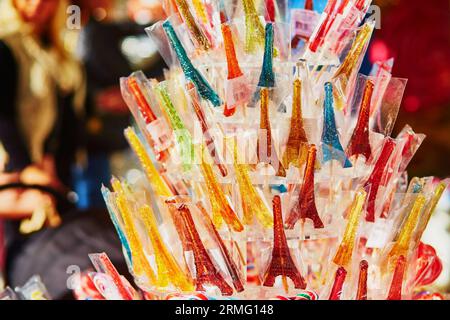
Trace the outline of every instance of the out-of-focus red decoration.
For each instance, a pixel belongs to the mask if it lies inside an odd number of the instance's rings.
[[[414,112],[418,111],[421,105],[421,102],[419,98],[415,95],[408,95],[404,100],[404,107],[406,111],[410,112]]]
[[[436,250],[430,245],[425,244],[420,242],[418,249],[418,255],[416,263],[416,267],[415,286],[425,286],[430,284],[434,282],[439,276],[443,270],[443,266],[441,261],[437,255]]]
[[[389,49],[384,41],[379,39],[377,40],[373,40],[369,50],[369,58],[371,63],[374,63],[378,61],[384,61],[389,59],[391,55]]]
[[[405,94],[403,106],[406,110],[412,112],[422,108],[437,106],[447,104],[450,100],[450,64],[447,57],[450,57],[450,2],[446,0],[436,0],[431,3],[426,3],[421,0],[399,0],[382,12],[381,24],[382,28],[376,32],[374,41],[370,50],[372,58],[378,60],[382,56],[394,57],[396,61],[393,72],[396,76],[409,79]]]
[[[401,300],[402,298],[402,286],[404,275],[406,268],[406,261],[405,257],[402,255],[397,259],[393,277],[392,280],[387,300]]]
[[[347,272],[344,267],[339,267],[336,272],[334,281],[331,292],[329,298],[329,300],[340,300],[344,283],[346,278]]]
[[[281,275],[286,287],[286,277],[290,278],[294,283],[296,289],[306,289],[306,283],[296,266],[290,254],[284,230],[280,196],[276,196],[273,198],[274,232],[274,242],[271,261],[264,278],[264,286],[272,287],[274,285],[276,277]]]
[[[377,197],[378,191],[385,168],[392,153],[396,145],[395,141],[391,138],[386,138],[381,153],[369,178],[364,186],[365,190],[370,189],[368,197],[368,204],[367,208],[366,221],[371,222],[375,222],[375,202]]]
[[[299,195],[296,203],[292,209],[286,221],[287,226],[292,229],[298,220],[299,219],[312,219],[315,228],[324,228],[324,225],[317,211],[315,202],[314,181],[314,172],[316,161],[316,156],[317,150],[315,145],[310,145],[308,152],[308,156],[305,168],[303,181]]]

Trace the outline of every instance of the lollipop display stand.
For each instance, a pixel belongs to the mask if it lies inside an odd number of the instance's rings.
[[[135,282],[131,284],[120,275],[104,253],[90,255],[96,271],[86,275],[76,295],[81,299],[188,299],[195,300],[210,299],[355,300],[440,298],[439,293],[421,294],[422,287],[433,283],[443,267],[433,248],[419,241],[448,182],[432,178],[407,177],[407,166],[425,137],[406,125],[395,138],[391,136],[407,80],[391,75],[393,60],[376,62],[368,75],[361,74],[360,69],[376,24],[368,15],[371,0],[332,0],[321,10],[310,0],[301,7],[292,7],[288,1],[163,0],[168,18],[149,27],[146,31],[168,66],[163,81],[147,79],[141,71],[120,80],[122,94],[134,118],[133,127],[125,129],[125,136],[141,165],[139,174],[131,178],[113,177],[110,187],[101,187],[105,202],[122,244],[124,256]]]

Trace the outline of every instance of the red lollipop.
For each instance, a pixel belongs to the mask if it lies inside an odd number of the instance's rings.
[[[416,286],[425,286],[430,284],[434,282],[438,278],[441,273],[443,268],[442,263],[437,254],[435,249],[430,245],[425,244],[420,242],[418,250],[418,255],[416,267],[416,273],[415,282]]]

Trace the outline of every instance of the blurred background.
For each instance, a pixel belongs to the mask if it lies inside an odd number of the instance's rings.
[[[111,175],[125,176],[131,181],[137,166],[127,147],[123,133],[130,120],[129,112],[121,96],[118,79],[140,69],[150,78],[161,78],[165,65],[155,46],[145,34],[144,28],[165,17],[160,0],[0,0],[0,143],[0,217],[5,218],[0,230],[0,247],[6,248],[0,258],[0,265],[4,275],[13,285],[24,283],[29,276],[47,268],[50,254],[55,258],[54,263],[63,269],[58,278],[44,279],[53,295],[62,295],[56,282],[65,283],[67,276],[64,271],[72,258],[63,256],[66,251],[74,251],[73,246],[77,246],[80,258],[87,252],[106,251],[119,266],[123,265],[120,248],[106,213],[100,191],[101,184],[107,184]],[[428,2],[417,0],[378,0],[373,2],[381,8],[381,29],[376,30],[365,61],[366,69],[372,62],[395,58],[393,76],[409,79],[395,131],[399,131],[409,123],[416,132],[424,133],[427,137],[409,167],[410,177],[425,176],[450,177],[450,0],[435,0]],[[441,202],[426,232],[424,242],[434,245],[445,265],[444,271],[436,286],[450,293],[450,197],[448,193]],[[59,237],[55,231],[39,238],[33,233],[46,225],[57,225],[61,223],[59,215],[63,215],[63,220],[75,224],[75,240],[48,249],[48,256],[43,251],[41,261],[27,267],[42,237]],[[67,215],[60,212],[81,212],[100,216],[96,223],[81,219],[79,214]],[[43,184],[51,188],[52,196],[28,186]],[[1,186],[23,184],[19,193],[12,190],[2,191]],[[34,112],[31,105],[44,104],[52,107]],[[34,214],[25,224],[19,220],[27,216]],[[71,209],[60,208],[63,204]]]

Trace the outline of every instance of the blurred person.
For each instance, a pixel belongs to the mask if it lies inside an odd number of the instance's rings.
[[[144,32],[145,25],[141,25],[135,22],[135,17],[140,17],[142,22],[149,24],[161,17],[161,5],[155,0],[151,6],[149,1],[124,1],[120,7],[116,0],[78,0],[73,2],[81,8],[83,27],[80,34],[78,49],[79,56],[86,70],[87,86],[86,132],[87,136],[87,160],[84,166],[77,168],[77,189],[80,196],[80,205],[86,207],[104,207],[103,200],[99,191],[99,186],[108,182],[111,175],[110,161],[111,155],[121,154],[124,150],[128,150],[128,145],[123,134],[123,129],[129,125],[130,115],[128,108],[122,98],[119,83],[119,78],[128,76],[137,69],[143,69],[148,77],[156,78],[162,76],[164,64],[156,49],[146,54],[146,48],[151,41]],[[138,62],[129,57],[129,43],[135,44],[131,47],[140,58]],[[143,15],[149,19],[143,21]]]
[[[115,234],[105,211],[83,213],[73,210],[73,204],[66,199],[73,182],[71,169],[83,141],[83,113],[85,93],[85,83],[83,70],[67,49],[64,36],[67,2],[62,0],[1,0],[0,6],[0,140],[8,156],[4,158],[0,175],[0,218],[5,219],[6,279],[10,286],[22,285],[34,274],[40,274],[54,299],[68,294],[66,268],[70,265],[77,265],[85,269],[89,264],[88,253],[106,249],[113,259],[123,261]],[[60,227],[35,232],[45,225]],[[62,215],[62,224],[58,212]],[[19,219],[25,219],[20,224]]]

